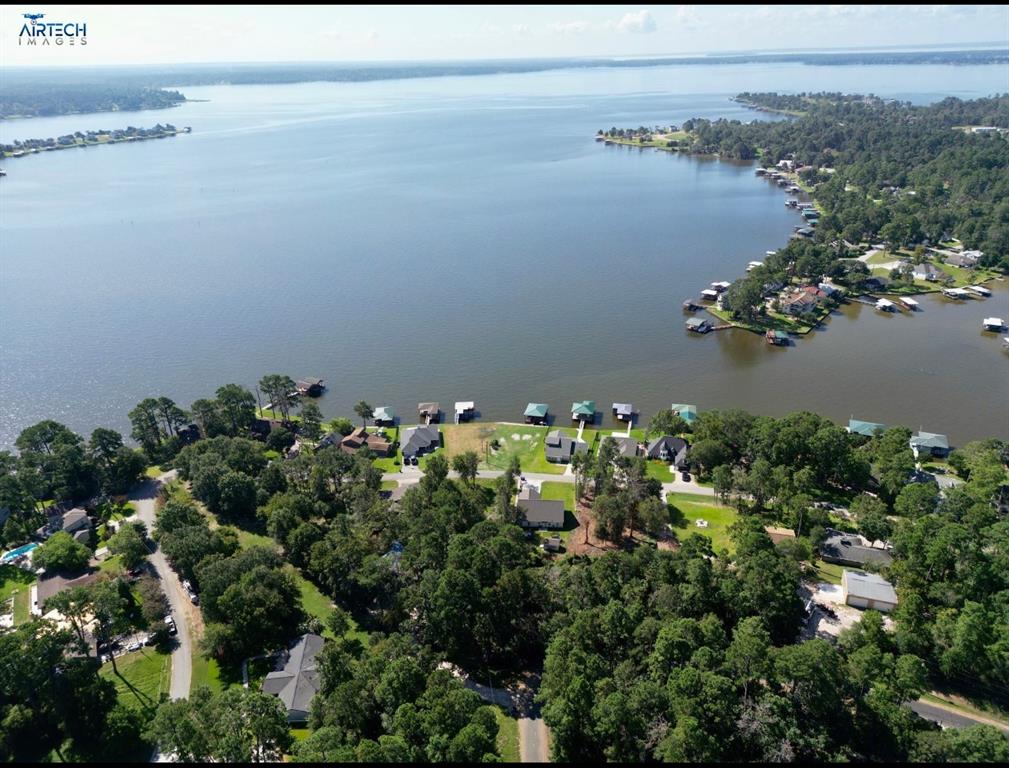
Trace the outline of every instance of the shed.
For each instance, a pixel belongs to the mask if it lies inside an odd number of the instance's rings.
[[[595,401],[586,400],[573,402],[571,408],[572,419],[583,421],[590,421],[594,420],[596,406]]]
[[[842,594],[845,604],[860,608],[889,612],[896,608],[898,602],[896,593],[891,583],[877,575],[845,569],[842,574]]]
[[[418,403],[418,412],[420,419],[429,423],[439,421],[440,409],[439,403],[435,402]]]

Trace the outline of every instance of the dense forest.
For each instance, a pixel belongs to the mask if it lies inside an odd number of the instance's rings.
[[[311,630],[328,637],[320,656],[321,684],[303,740],[293,742],[277,700],[254,689],[203,690],[145,713],[123,706],[73,631],[51,632],[43,620],[28,621],[0,638],[0,755],[7,759],[100,759],[148,744],[192,760],[250,760],[286,752],[303,761],[478,761],[499,759],[496,713],[449,670],[502,685],[541,669],[540,700],[556,760],[681,761],[740,760],[1009,760],[1009,739],[988,725],[943,732],[905,706],[935,687],[1005,707],[1009,685],[1009,525],[1004,516],[1009,444],[995,439],[963,445],[947,461],[958,483],[942,490],[917,478],[909,430],[897,426],[865,438],[808,412],[773,418],[732,410],[701,412],[691,427],[667,410],[654,415],[649,432],[683,434],[691,444],[692,468],[738,516],[724,548],[696,532],[658,549],[653,539],[671,515],[644,463],[603,448],[576,466],[578,494],[591,509],[599,536],[619,546],[596,555],[551,556],[523,534],[514,502],[519,466],[490,481],[478,480],[476,455],[429,456],[422,479],[393,503],[382,492],[382,475],[367,451],[347,455],[336,446],[312,448],[324,430],[351,431],[347,418],[320,425],[315,405],[292,397],[289,377],[274,375],[262,380],[290,414],[265,439],[256,433],[255,397],[240,385],[226,385],[185,411],[166,397],[147,399],[130,413],[140,451],[109,430],[99,430],[87,441],[56,422],[41,422],[18,436],[18,454],[1,453],[0,504],[12,513],[2,532],[10,545],[23,541],[41,518],[43,500],[87,504],[132,486],[150,460],[178,469],[178,479],[165,487],[152,535],[177,573],[198,589],[205,626],[199,652],[226,670]],[[900,596],[892,630],[874,610],[832,642],[800,637],[806,618],[798,591],[829,528],[839,527],[893,543],[893,564],[882,569]],[[96,606],[111,632],[120,615],[154,599],[115,581],[103,581],[78,593],[78,605]],[[89,557],[55,536],[40,549],[46,566]],[[324,616],[306,613],[299,596],[305,579],[337,606]],[[773,543],[764,526],[789,527],[796,538]],[[116,542],[114,551],[127,553],[146,532],[138,530]],[[836,518],[823,501],[845,504],[852,519]],[[296,436],[303,450],[284,457]]]
[[[132,111],[170,107],[186,100],[182,93],[157,87],[134,86],[122,84],[61,83],[19,83],[16,78],[5,75],[4,87],[0,93],[0,120],[16,117],[38,117],[111,111]]]

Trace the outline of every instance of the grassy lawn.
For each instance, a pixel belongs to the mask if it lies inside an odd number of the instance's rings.
[[[311,733],[311,729],[307,728],[291,728],[290,730],[293,737],[296,742],[300,742],[308,738]]]
[[[301,593],[302,605],[307,614],[317,618],[325,624],[334,607],[334,603],[319,590],[317,586],[308,580],[292,566],[288,565],[287,568],[297,583]],[[358,628],[357,624],[352,617],[349,617],[352,625],[350,630],[346,633],[346,637],[358,639],[365,647],[368,642],[368,634]],[[324,627],[322,634],[325,638],[336,639],[329,627]]]
[[[157,465],[152,465],[146,469],[145,474],[148,478],[154,479],[161,475],[163,471],[161,467]]]
[[[545,454],[544,441],[549,428],[537,426],[521,426],[509,425],[497,425],[486,439],[488,450],[479,454],[484,457],[483,465],[491,469],[506,470],[513,457],[517,457],[523,471],[552,474],[562,474],[565,468],[547,461]],[[495,451],[489,445],[496,439],[500,445],[499,449]]]
[[[100,572],[109,573],[115,575],[123,572],[124,568],[121,555],[112,555],[100,563],[98,567]]]
[[[844,567],[838,564],[828,563],[817,559],[815,568],[817,581],[840,585],[841,583],[841,577]]]
[[[195,651],[192,660],[191,692],[201,686],[205,686],[215,693],[223,690],[230,685],[221,678],[221,670],[216,660],[204,658],[194,646]]]
[[[31,584],[35,582],[36,578],[34,574],[11,565],[2,565],[0,569],[0,605],[6,604],[7,599],[13,597],[13,621],[15,626],[25,623],[30,617],[29,597]]]
[[[664,483],[673,482],[679,474],[670,469],[670,465],[659,460],[647,460],[647,473],[648,477],[654,478]]]
[[[396,489],[399,485],[398,481],[392,480],[390,481],[382,481],[381,486],[381,490],[386,491],[390,491]]]
[[[550,536],[557,535],[561,538],[566,551],[572,533],[578,528],[578,521],[574,514],[575,506],[575,491],[573,483],[551,482],[543,482],[541,486],[541,498],[551,500],[560,500],[564,502],[565,514],[565,523],[562,530],[538,530],[538,540],[543,541]]]
[[[707,497],[688,494],[668,494],[667,499],[671,514],[672,527],[675,534],[681,541],[694,532],[711,539],[713,547],[716,551],[725,548],[731,552],[735,549],[728,535],[728,528],[739,518],[735,510],[717,504]],[[698,528],[695,523],[699,518],[708,521],[708,528]]]
[[[500,706],[495,706],[494,709],[499,727],[499,732],[497,736],[497,744],[498,750],[504,762],[511,763],[518,763],[520,759],[518,727],[516,718],[512,717]]]
[[[118,657],[116,663],[119,674],[115,673],[111,662],[102,665],[100,674],[114,683],[120,700],[129,706],[144,709],[156,707],[163,692],[167,697],[170,680],[170,656],[150,648],[146,647],[138,651]]]
[[[226,527],[233,527],[236,531],[240,545],[243,549],[258,546],[274,549],[278,547],[277,543],[269,536],[250,531],[232,526]]]

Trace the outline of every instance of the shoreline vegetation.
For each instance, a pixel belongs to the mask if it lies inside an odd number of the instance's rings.
[[[160,123],[151,128],[138,128],[131,126],[124,129],[109,130],[103,129],[64,135],[55,138],[18,140],[10,144],[0,144],[0,157],[5,159],[25,156],[41,152],[91,146],[164,138],[192,132],[191,126],[178,128],[171,124],[160,125]]]
[[[0,119],[38,117],[99,112],[167,108],[187,100],[181,92],[166,88],[215,85],[284,84],[307,82],[360,82],[442,77],[532,73],[565,69],[631,68],[787,63],[821,66],[883,65],[997,65],[1009,62],[1009,51],[995,44],[987,48],[960,50],[767,53],[637,59],[594,58],[578,59],[540,59],[394,64],[221,64],[107,68],[81,67],[40,70],[17,68],[5,73],[4,89],[0,96]]]
[[[1009,135],[1009,94],[967,101],[950,98],[924,108],[868,96],[833,93],[782,95],[775,93],[742,93],[730,99],[751,109],[785,115],[784,121],[690,120],[679,126],[598,129],[594,139],[605,144],[759,162],[754,174],[774,182],[789,194],[805,196],[784,201],[804,217],[785,246],[750,264],[745,276],[731,283],[714,283],[700,298],[683,303],[691,312],[702,308],[724,324],[762,334],[778,331],[805,336],[843,303],[875,304],[881,297],[908,297],[983,284],[1009,273],[1009,230],[1002,201],[1009,198],[1009,155],[1003,143]],[[886,311],[905,311],[883,301]],[[877,161],[880,153],[889,158],[884,164]]]

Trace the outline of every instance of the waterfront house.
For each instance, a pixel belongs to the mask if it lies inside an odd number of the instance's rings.
[[[885,290],[890,286],[890,280],[886,277],[873,275],[866,278],[864,284],[868,290],[876,290],[880,291]]]
[[[440,408],[439,403],[435,402],[418,403],[418,413],[421,421],[428,424],[438,422],[440,418]]]
[[[633,405],[629,403],[613,403],[612,408],[612,412],[618,420],[625,421],[629,421],[633,419],[634,412],[633,409]]]
[[[892,557],[886,550],[867,546],[859,535],[828,529],[827,536],[819,548],[819,555],[824,561],[848,566],[861,567],[870,564],[876,567],[882,567],[889,566],[892,562]]]
[[[392,448],[391,443],[379,435],[372,433],[368,433],[364,427],[358,427],[345,437],[336,432],[332,432],[323,437],[319,444],[320,449],[335,445],[339,447],[344,453],[353,454],[366,448],[381,457],[387,456]]]
[[[692,317],[687,320],[685,324],[687,330],[690,331],[703,334],[711,330],[711,325],[708,320],[696,317]]]
[[[435,425],[425,425],[404,429],[400,436],[400,444],[404,459],[409,458],[435,450],[440,446],[441,438],[440,430]]]
[[[467,421],[473,417],[475,409],[475,403],[472,401],[459,401],[454,404],[454,417],[455,423],[459,423],[463,421]]]
[[[393,426],[395,423],[396,415],[394,409],[388,406],[380,406],[375,409],[373,416],[373,420],[376,425],[383,426]]]
[[[590,422],[594,421],[595,415],[595,401],[586,400],[572,403],[571,410],[571,415],[573,420],[585,422]]]
[[[298,638],[295,643],[279,656],[275,669],[266,676],[262,684],[262,691],[278,697],[286,710],[288,723],[301,723],[307,721],[311,710],[311,703],[319,689],[321,681],[316,659],[324,644],[324,638],[315,634],[305,634]]]
[[[529,403],[524,413],[526,423],[541,425],[547,423],[548,417],[548,404],[542,403]]]
[[[817,288],[828,297],[832,298],[843,294],[843,288],[828,281],[818,283]]]
[[[563,527],[565,518],[564,502],[560,500],[550,500],[542,499],[539,490],[533,486],[524,483],[519,492],[517,499],[516,506],[521,514],[518,523],[521,527],[558,529]]]
[[[645,452],[646,458],[655,459],[674,465],[677,470],[683,470],[687,465],[687,460],[688,445],[684,439],[667,435],[655,439],[648,443]]]
[[[842,596],[845,604],[858,608],[889,612],[896,608],[898,599],[892,584],[878,575],[845,569],[842,574]]]
[[[601,439],[614,441],[617,447],[617,451],[619,456],[631,458],[638,456],[640,452],[640,446],[637,440],[631,437],[616,435],[606,435]]]
[[[948,439],[946,435],[920,431],[911,437],[909,443],[916,459],[922,453],[941,458],[947,456],[950,451],[950,447]]]
[[[980,252],[966,252],[954,253],[946,256],[945,261],[947,265],[967,269],[974,269],[977,265],[978,258],[975,254]]]
[[[793,316],[797,316],[813,312],[819,305],[819,301],[817,297],[805,291],[793,291],[779,300],[779,305],[783,313]]]
[[[932,282],[936,282],[948,276],[946,273],[938,269],[932,264],[928,262],[923,262],[912,266],[912,275],[914,279]]]
[[[864,421],[851,418],[848,425],[847,430],[850,433],[863,435],[871,437],[885,430],[886,426],[883,424]]]
[[[588,448],[587,443],[575,439],[563,433],[559,430],[553,430],[547,434],[544,443],[546,460],[555,463],[568,463],[574,453],[586,453]]]

